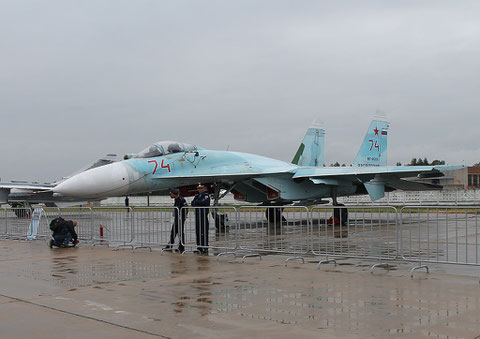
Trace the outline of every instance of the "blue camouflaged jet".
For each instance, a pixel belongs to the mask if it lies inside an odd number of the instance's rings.
[[[426,190],[441,189],[441,186],[412,181],[411,179],[439,177],[443,176],[442,171],[459,169],[464,166],[387,166],[387,140],[389,123],[382,120],[372,120],[354,163],[349,167],[324,167],[324,131],[318,124],[309,128],[293,160],[289,163],[253,154],[225,151],[209,150],[200,147],[173,141],[156,142],[139,153],[127,155],[125,160],[82,172],[62,182],[52,189],[55,193],[68,196],[94,199],[157,192],[166,192],[169,187],[181,188],[183,196],[189,196],[198,183],[206,184],[214,194],[215,202],[231,191],[237,200],[268,205],[282,205],[289,204],[308,205],[326,203],[325,198],[332,198],[335,206],[339,196],[367,194],[375,201],[385,196],[385,192],[396,190]]]

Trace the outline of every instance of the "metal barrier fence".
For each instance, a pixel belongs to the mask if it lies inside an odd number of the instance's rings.
[[[306,254],[310,251],[309,238],[310,230],[309,213],[308,208],[304,207],[281,206],[277,207],[267,207],[243,206],[238,209],[237,231],[239,248],[243,250],[270,253],[282,253],[295,255]]]
[[[168,246],[173,220],[173,215],[177,209],[172,207],[167,208],[143,207],[141,208],[133,208],[132,212],[134,220],[133,229],[134,248],[161,246]]]
[[[337,206],[314,207],[311,211],[312,232],[311,236],[312,250],[315,255],[338,256],[345,257],[366,258],[384,260],[392,260],[397,257],[398,247],[397,209],[393,207],[385,206],[357,206],[353,207]]]
[[[237,208],[228,206],[211,206],[206,209],[205,207],[188,207],[188,213],[186,216],[184,226],[185,241],[184,245],[187,250],[200,250],[204,247],[213,249],[224,250],[233,250],[238,247],[237,240],[238,229],[237,224]]]
[[[368,195],[361,195],[346,197],[339,197],[337,201],[347,204],[365,205],[369,204],[380,205],[415,205],[413,206],[424,205],[428,206],[437,205],[475,205],[480,203],[480,190],[476,189],[458,189],[460,190],[422,191],[401,191],[387,192],[385,197],[376,201],[372,201]]]
[[[289,206],[261,207],[257,206],[242,206],[238,208],[227,206],[211,206],[205,216],[209,224],[208,232],[198,232],[198,217],[202,208],[188,207],[183,230],[175,239],[175,244],[179,244],[183,232],[185,240],[181,242],[187,251],[203,246],[219,253],[238,251],[266,254],[286,254],[298,256],[306,255],[374,259],[385,261],[399,259],[411,262],[460,264],[480,266],[479,206],[406,206],[400,209],[390,206],[370,206],[317,206],[313,208]],[[78,222],[77,231],[80,239],[95,244],[102,243],[111,246],[152,247],[169,245],[175,211],[174,207],[130,208],[121,207],[115,208],[102,207],[98,208],[43,208],[35,237],[48,239],[52,235],[48,225],[52,219],[59,215],[66,219],[72,219]],[[1,208],[0,213],[0,237],[14,239],[25,239],[30,233],[32,211],[28,209]]]
[[[4,208],[0,208],[0,237],[7,237],[8,227],[6,215],[6,209]]]
[[[479,265],[480,256],[479,235],[480,220],[478,215],[479,207],[465,206],[446,206],[442,207],[434,206],[411,206],[400,209],[401,220],[400,245],[403,260],[436,263],[448,263],[470,265]]]
[[[92,240],[94,244],[110,244],[118,246],[129,245],[133,246],[134,238],[134,214],[131,207],[95,207],[90,210],[92,210],[93,219],[91,228],[92,232]]]
[[[30,223],[30,218],[32,211],[28,208],[4,208],[4,216],[6,227],[6,231],[4,236],[11,239],[23,239],[27,236],[28,230]]]

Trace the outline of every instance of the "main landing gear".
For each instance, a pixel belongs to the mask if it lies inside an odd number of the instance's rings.
[[[286,222],[286,221],[285,217],[281,214],[283,213],[283,208],[277,207],[268,207],[265,212],[266,217],[269,224],[278,224],[281,222]]]
[[[344,204],[338,203],[336,194],[333,194],[332,199],[332,203],[334,207],[333,210],[333,215],[332,220],[331,224],[333,228],[333,234],[335,238],[344,238],[348,237],[348,210]]]
[[[220,194],[220,186],[216,183],[213,184],[214,190],[214,198],[213,209],[211,209],[211,213],[215,223],[215,227],[217,232],[225,232],[227,229],[229,222],[228,215],[219,213],[217,208],[219,205],[219,200],[229,193],[233,187],[233,186],[228,190],[221,195]]]
[[[17,218],[29,218],[31,214],[31,208],[30,204],[26,203],[25,204],[21,203],[12,203],[11,206]]]

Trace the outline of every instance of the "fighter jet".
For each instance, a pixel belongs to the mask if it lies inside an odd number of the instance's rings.
[[[163,141],[152,144],[137,154],[127,155],[125,160],[83,172],[71,177],[53,188],[53,192],[68,196],[93,198],[95,199],[153,192],[166,192],[169,187],[180,187],[184,196],[188,196],[198,183],[207,184],[213,193],[216,202],[231,191],[234,195],[235,199],[263,205],[284,205],[288,204],[307,205],[325,203],[327,198],[331,198],[336,206],[338,197],[362,194],[368,194],[373,201],[384,197],[385,192],[396,190],[423,190],[440,189],[441,186],[413,182],[404,178],[443,177],[442,171],[458,169],[464,166],[404,166],[388,167],[386,154],[389,122],[377,119],[371,122],[356,158],[351,167],[324,167],[324,130],[317,125],[309,128],[294,158],[291,163],[253,154],[205,149],[197,146],[173,141]]]

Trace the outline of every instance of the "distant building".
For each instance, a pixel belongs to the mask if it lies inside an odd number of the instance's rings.
[[[468,176],[467,180],[467,184],[466,188],[469,189],[476,189],[480,188],[480,167],[468,167],[468,171],[467,176]]]
[[[434,184],[443,186],[443,190],[468,189],[480,189],[480,167],[468,167],[453,171],[444,171],[445,176],[439,178],[427,179],[414,179],[414,181],[417,181]]]

